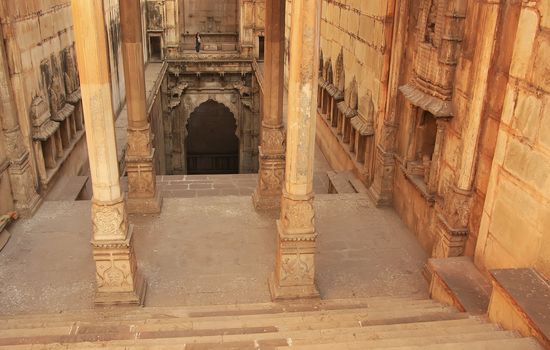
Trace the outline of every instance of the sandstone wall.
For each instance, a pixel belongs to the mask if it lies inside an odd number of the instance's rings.
[[[228,32],[236,33],[239,29],[239,0],[183,0],[184,14],[183,32],[193,33],[200,32],[210,32],[217,33],[221,32],[230,33]]]
[[[70,132],[69,141],[61,140],[65,135],[66,128],[78,118],[79,110],[78,103],[70,102],[78,85],[78,74],[69,59],[74,58],[74,40],[72,14],[69,0],[41,1],[37,0],[23,1],[1,0],[0,5],[0,17],[8,61],[11,85],[13,89],[15,105],[24,143],[30,154],[30,162],[37,189],[44,195],[59,177],[82,174],[87,168],[87,160],[83,134],[80,129]],[[37,96],[41,98],[45,110],[51,114],[50,119],[60,118],[61,107],[71,104],[75,105],[75,111],[63,121],[59,121],[61,136],[55,136],[58,147],[56,163],[53,168],[45,168],[40,143],[36,138],[37,126],[35,113]],[[114,96],[113,107],[116,112],[124,101],[124,83],[122,77],[122,64],[120,52],[118,0],[104,0],[106,19],[109,35],[109,43]],[[2,191],[1,198],[10,198]]]
[[[508,82],[503,93],[503,105],[493,162],[491,167],[486,199],[484,203],[475,257],[478,265],[484,269],[518,267],[535,267],[547,277],[550,277],[550,65],[550,0],[542,0],[535,3],[523,3],[516,32],[514,33],[513,50]]]

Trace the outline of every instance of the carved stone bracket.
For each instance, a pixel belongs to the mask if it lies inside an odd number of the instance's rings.
[[[137,265],[132,243],[133,235],[132,236],[133,228],[130,226],[130,231],[126,240],[112,241],[96,240],[92,241],[93,252],[93,256],[96,266],[96,274],[97,290],[95,300],[95,304],[100,305],[134,304],[143,305],[146,289],[146,285],[145,281],[138,272]]]
[[[273,300],[305,298],[319,298],[319,293],[315,285],[315,251],[317,234],[314,225],[314,219],[313,196],[296,197],[284,192],[282,199],[281,219],[277,221],[278,235],[278,249],[275,270],[269,281],[271,294]]]
[[[128,227],[127,216],[124,199],[122,197],[114,201],[108,202],[98,201],[94,199],[92,201],[92,213],[93,235],[95,241],[123,241],[127,239],[128,231]]]

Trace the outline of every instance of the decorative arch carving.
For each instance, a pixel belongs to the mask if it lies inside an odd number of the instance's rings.
[[[356,78],[354,76],[347,91],[346,98],[347,101],[350,108],[354,110],[358,110],[358,86]]]
[[[343,54],[343,50],[342,48],[337,58],[336,65],[336,80],[335,84],[338,90],[342,92],[344,92],[345,88],[345,74],[344,63]]]
[[[326,62],[324,66],[324,78],[326,82],[330,84],[333,83],[333,78],[332,63],[330,57]]]
[[[235,134],[240,140],[240,115],[236,105],[238,101],[232,102],[232,96],[227,94],[213,96],[201,94],[196,99],[186,98],[185,104],[187,111],[189,111],[184,123],[184,136],[187,137],[187,128],[190,117],[192,113],[196,112],[199,107],[203,104],[209,101],[212,101],[222,105],[229,110],[232,114],[236,122],[236,129]]]

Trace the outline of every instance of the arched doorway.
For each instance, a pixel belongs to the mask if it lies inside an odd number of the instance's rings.
[[[188,121],[187,126],[186,148],[187,154],[187,174],[234,174],[239,173],[239,140],[236,134],[237,127],[235,119],[232,112],[224,105],[212,100],[208,100],[195,109],[191,114]]]

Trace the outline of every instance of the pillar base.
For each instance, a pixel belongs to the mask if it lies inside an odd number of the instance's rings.
[[[272,301],[292,300],[301,299],[320,299],[320,294],[315,284],[299,286],[280,286],[275,277],[275,273],[272,273],[268,280],[269,287]]]
[[[92,240],[93,256],[96,267],[96,284],[97,288],[94,302],[96,306],[118,305],[143,305],[147,288],[146,281],[138,270],[133,247],[133,225],[130,225],[126,239],[122,240]]]
[[[29,218],[33,216],[36,212],[40,206],[42,204],[43,200],[41,196],[37,194],[35,194],[30,201],[23,206],[19,206],[19,203],[16,203],[16,210],[20,217],[25,218]]]
[[[145,279],[140,272],[137,272],[135,278],[134,291],[130,292],[96,292],[94,302],[94,306],[115,306],[128,305],[143,306],[145,301],[145,297],[147,289],[147,284]]]
[[[259,210],[263,210],[276,209],[280,208],[281,200],[281,193],[277,194],[269,195],[265,194],[261,195],[257,192],[259,192],[257,187],[252,196],[253,206],[254,204],[255,209]]]
[[[127,198],[126,202],[127,212],[130,214],[149,214],[151,215],[160,213],[162,208],[163,199],[158,189],[154,197],[146,198]]]

